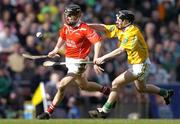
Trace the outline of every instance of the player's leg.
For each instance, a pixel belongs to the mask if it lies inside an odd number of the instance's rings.
[[[135,80],[135,82],[134,80],[135,86],[138,92],[143,93],[143,92],[155,94],[158,94],[160,90],[160,88],[154,85],[150,84],[145,85],[144,81]]]
[[[65,89],[68,85],[75,77],[75,75],[70,73],[68,74],[66,74],[68,75],[64,77],[58,84],[58,89],[56,94],[52,102],[45,113],[43,113],[37,116],[38,119],[48,119],[50,118],[50,114],[52,114],[52,113],[59,102],[61,102],[64,96],[64,91]]]
[[[86,71],[89,69],[87,65],[85,64],[76,64],[74,67],[74,71],[76,67],[76,73],[78,74],[76,78],[76,82],[79,86],[81,89],[88,91],[99,91],[106,95],[109,95],[110,91],[110,88],[108,87],[102,86],[98,84],[95,82],[88,82],[85,75]],[[85,61],[83,60],[78,60],[81,61]]]
[[[170,100],[171,96],[175,93],[171,90],[166,90],[158,87],[152,84],[147,84],[146,86],[146,79],[148,75],[150,63],[149,64],[147,60],[145,63],[132,65],[132,68],[129,69],[137,79],[136,78],[135,83],[136,89],[140,92],[151,93],[156,94],[160,94],[158,95],[163,96],[166,103],[167,104],[171,103],[170,102]]]
[[[77,76],[75,80],[76,82],[82,90],[91,91],[98,91],[104,94],[105,95],[109,95],[110,91],[110,88],[108,87],[106,87],[96,83],[97,82],[88,82],[86,78],[84,76],[80,75],[78,76]]]
[[[136,79],[134,75],[129,71],[125,71],[125,72],[118,76],[112,83],[112,89],[107,101],[103,106],[102,108],[99,108],[96,110],[89,111],[89,113],[90,117],[95,118],[105,118],[109,112],[110,112],[114,105],[114,104],[116,101],[118,97],[118,92],[119,88],[121,88],[125,85],[135,80]]]
[[[158,87],[152,84],[147,84],[145,85],[144,81],[142,81],[136,80],[135,83],[136,88],[138,92],[143,93],[150,93],[159,95],[163,97],[165,101],[165,102],[168,106],[169,103],[170,105],[171,97],[174,93],[174,91],[172,90],[168,90],[161,88]]]
[[[74,74],[68,73],[70,74],[66,74],[68,75],[66,76],[59,82],[57,88],[58,86],[58,90],[52,102],[52,104],[56,106],[58,103],[62,101],[64,94],[64,92],[65,88],[69,85],[67,84],[70,84],[72,80],[77,76]]]

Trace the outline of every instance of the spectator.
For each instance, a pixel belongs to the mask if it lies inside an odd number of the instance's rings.
[[[30,35],[28,35],[26,39],[26,45],[27,43],[26,50],[29,54],[35,55],[38,55],[39,53],[37,49],[36,48],[36,44],[34,36]]]
[[[22,48],[19,43],[14,43],[12,47],[12,49],[13,53],[9,55],[8,60],[8,64],[12,73],[21,73],[24,69],[24,65],[25,67],[24,63],[24,59],[21,54],[23,49]]]
[[[78,108],[76,104],[76,100],[75,97],[71,96],[73,97],[70,97],[67,104],[68,104],[68,118],[80,118],[80,113]]]
[[[10,78],[8,73],[3,64],[1,64],[0,67],[0,97],[7,98],[11,92],[12,88],[12,85],[11,78]]]
[[[157,60],[156,67],[157,69],[155,75],[156,80],[155,78],[156,83],[160,84],[165,83],[163,84],[168,84],[169,79],[169,75],[166,70],[162,67],[162,64],[158,61]]]
[[[14,34],[11,32],[11,26],[8,24],[4,26],[4,30],[1,32],[0,33],[0,52],[12,52],[12,46],[15,42],[19,42],[18,37]]]
[[[4,110],[6,110],[8,105],[7,104],[7,99],[9,96],[12,90],[12,83],[10,78],[6,70],[5,69],[4,65],[2,63],[0,66],[0,117],[5,118],[6,118],[7,114],[6,116],[6,111]]]

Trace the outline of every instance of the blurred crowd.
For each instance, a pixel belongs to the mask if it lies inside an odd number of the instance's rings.
[[[150,69],[150,74],[147,83],[164,84],[172,84],[180,82],[180,0],[101,0],[1,0],[0,3],[0,118],[17,118],[21,117],[23,110],[23,105],[26,101],[30,101],[33,94],[40,82],[44,82],[46,89],[48,102],[52,100],[56,91],[56,84],[66,73],[67,69],[63,66],[56,66],[48,68],[43,67],[42,63],[45,59],[36,60],[36,61],[22,58],[22,53],[26,53],[34,55],[41,55],[46,54],[53,49],[57,41],[59,30],[63,23],[62,15],[63,13],[64,7],[72,2],[80,5],[83,12],[83,16],[82,20],[89,23],[98,23],[113,24],[116,20],[115,16],[117,11],[123,9],[132,10],[135,14],[135,23],[139,26],[142,31],[149,48],[152,65]],[[106,98],[99,93],[90,93],[79,90],[74,83],[68,90],[63,101],[54,113],[54,117],[59,117],[76,118],[83,117],[82,111],[86,111],[89,107],[100,105],[103,103]],[[122,55],[102,65],[106,72],[100,75],[96,75],[91,64],[85,74],[89,81],[95,81],[103,85],[111,86],[111,83],[114,78],[125,70],[128,66],[125,55]],[[147,102],[147,96],[141,97],[131,85],[130,85],[121,91],[119,96],[122,102]],[[100,32],[103,42],[102,55],[103,55],[111,51],[117,47],[117,39],[108,39]],[[43,32],[43,38],[38,38],[35,36],[37,32]],[[64,61],[63,54],[61,57],[52,59],[55,61]],[[93,51],[90,56],[92,61]],[[125,96],[131,96],[130,100]]]

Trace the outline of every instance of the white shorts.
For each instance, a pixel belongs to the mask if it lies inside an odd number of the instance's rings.
[[[67,69],[68,67],[68,72],[66,73],[71,73],[78,74],[78,75],[83,73],[86,69],[86,64],[78,64],[76,62],[78,62],[87,61],[88,59],[89,58],[85,59],[81,59],[67,58],[67,56],[65,60],[67,63],[71,63],[74,62],[77,64],[67,64],[66,65]]]
[[[137,80],[142,81],[146,81],[147,75],[148,77],[149,69],[151,63],[149,58],[147,58],[144,63],[138,64],[129,65],[129,69],[128,70],[133,73],[133,75],[137,77]]]

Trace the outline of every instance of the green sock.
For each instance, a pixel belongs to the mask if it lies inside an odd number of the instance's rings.
[[[161,88],[159,94],[159,95],[164,97],[165,95],[166,97],[167,93],[166,89]]]
[[[112,109],[114,104],[112,103],[110,103],[106,102],[102,108],[105,113],[107,113]]]

